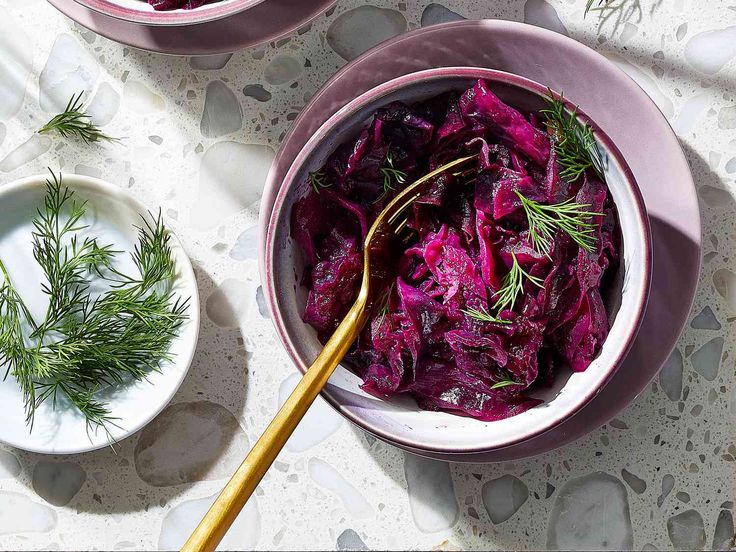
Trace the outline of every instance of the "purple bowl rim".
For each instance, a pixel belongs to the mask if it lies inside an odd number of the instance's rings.
[[[278,306],[278,300],[273,284],[274,230],[289,187],[282,185],[293,179],[302,163],[311,153],[316,145],[336,123],[353,113],[358,107],[419,80],[431,80],[452,77],[485,78],[494,82],[508,84],[522,88],[541,96],[547,92],[547,87],[528,78],[499,70],[476,67],[443,67],[414,72],[394,78],[363,93],[346,104],[321,125],[295,159],[285,177],[274,204],[269,221],[265,247],[266,260],[265,272],[266,300],[280,340],[292,360],[303,375],[307,367],[292,346]],[[598,139],[615,159],[623,174],[634,199],[635,209],[644,245],[644,281],[639,294],[637,309],[628,334],[615,359],[608,368],[602,381],[592,389],[568,412],[545,427],[522,435],[497,445],[474,447],[449,447],[429,446],[391,435],[381,428],[369,423],[343,407],[326,388],[320,393],[334,408],[349,420],[363,429],[387,441],[406,447],[429,452],[466,454],[487,452],[508,447],[553,429],[578,412],[588,404],[610,380],[620,367],[634,342],[645,313],[651,284],[652,260],[651,230],[643,198],[635,178],[623,155],[606,133],[586,114],[578,109],[578,115],[592,126]],[[574,104],[565,100],[567,108],[575,108]]]
[[[104,15],[132,23],[136,23],[151,26],[183,26],[206,23],[233,15],[251,8],[266,0],[233,0],[223,1],[221,5],[211,4],[212,7],[202,7],[189,10],[178,9],[167,11],[156,11],[152,13],[128,8],[113,3],[108,0],[73,0],[83,6]]]

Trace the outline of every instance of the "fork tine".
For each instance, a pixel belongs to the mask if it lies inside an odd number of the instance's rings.
[[[394,232],[394,233],[398,235],[405,229],[407,224],[408,224],[408,219],[409,218],[405,217],[396,225]]]

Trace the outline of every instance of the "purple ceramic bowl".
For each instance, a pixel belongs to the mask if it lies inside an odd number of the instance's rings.
[[[79,4],[105,15],[129,22],[153,26],[181,26],[204,23],[224,18],[248,9],[264,1],[265,0],[210,0],[201,7],[189,10],[180,9],[164,11],[155,11],[146,0],[76,0]]]
[[[422,411],[411,398],[403,397],[380,400],[359,390],[360,379],[344,367],[339,367],[322,394],[329,403],[355,424],[386,441],[421,454],[467,455],[491,451],[530,439],[553,428],[583,408],[611,378],[623,361],[635,338],[646,307],[651,277],[651,239],[648,219],[639,189],[628,166],[617,148],[602,130],[581,112],[581,117],[593,126],[601,149],[607,160],[606,179],[619,212],[623,246],[622,261],[613,289],[607,299],[611,330],[599,356],[585,372],[559,374],[552,388],[536,395],[544,401],[540,406],[506,420],[485,422],[446,413]],[[369,90],[340,109],[317,130],[296,158],[285,178],[277,196],[266,234],[264,283],[267,301],[281,341],[300,371],[304,372],[321,348],[314,331],[301,320],[308,291],[298,285],[303,269],[302,253],[290,237],[290,214],[293,203],[308,191],[307,173],[318,169],[339,144],[354,136],[365,126],[376,109],[395,100],[410,102],[425,99],[449,90],[466,90],[477,78],[484,78],[504,101],[525,111],[537,111],[543,107],[546,86],[516,75],[489,69],[465,67],[450,67],[423,71],[399,77]]]

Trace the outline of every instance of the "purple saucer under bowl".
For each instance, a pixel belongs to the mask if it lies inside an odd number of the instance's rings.
[[[622,155],[610,139],[583,113],[578,111],[579,116],[593,126],[603,159],[604,172],[610,193],[617,207],[622,243],[621,261],[613,286],[604,297],[611,325],[609,333],[598,355],[584,372],[559,371],[551,388],[533,393],[534,397],[542,400],[541,404],[513,417],[489,422],[443,412],[421,410],[415,401],[404,396],[379,399],[361,390],[361,380],[345,367],[338,367],[322,394],[340,413],[359,426],[387,442],[427,454],[482,454],[527,440],[550,430],[584,407],[610,379],[622,363],[634,340],[644,313],[649,291],[651,264],[651,245],[649,223],[639,189]],[[483,78],[503,101],[526,112],[538,112],[545,107],[546,86],[516,75],[482,68],[454,67],[428,70],[399,77],[365,92],[337,112],[316,131],[299,154],[284,180],[274,205],[266,238],[266,270],[263,282],[266,299],[280,339],[297,367],[304,373],[322,348],[313,329],[302,321],[307,292],[298,282],[305,269],[301,250],[290,235],[292,207],[297,200],[311,191],[308,175],[322,167],[329,156],[338,146],[356,135],[378,109],[396,101],[411,104],[451,91],[461,92],[471,87],[476,80]]]
[[[627,75],[603,56],[579,42],[549,30],[517,22],[494,20],[467,20],[421,28],[384,42],[347,64],[314,94],[295,121],[277,153],[263,193],[259,228],[262,236],[260,253],[261,275],[265,273],[265,236],[273,205],[289,167],[311,135],[334,113],[357,95],[397,76],[434,67],[465,65],[495,68],[549,84],[552,89],[565,91],[565,96],[591,116],[612,139],[624,155],[640,187],[650,219],[653,244],[652,282],[649,302],[639,334],[623,365],[587,406],[551,430],[519,443],[481,454],[432,454],[403,447],[407,450],[440,459],[473,462],[507,461],[543,453],[571,442],[603,425],[622,410],[650,383],[671,353],[688,318],[697,287],[700,268],[702,239],[699,207],[692,175],[677,138],[665,118],[644,91]]]

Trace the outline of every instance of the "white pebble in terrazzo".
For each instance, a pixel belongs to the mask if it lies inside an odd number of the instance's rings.
[[[191,57],[189,61],[191,68],[199,70],[218,70],[224,68],[232,57],[234,55],[230,53],[228,54],[219,54]]]
[[[359,491],[331,466],[326,462],[318,458],[311,458],[308,463],[308,472],[313,481],[322,487],[337,495],[345,508],[353,518],[358,519],[368,518],[373,516],[373,509]]]
[[[286,444],[286,449],[295,452],[303,452],[322,442],[339,429],[343,422],[343,418],[320,397],[318,397],[309,409]],[[283,405],[301,378],[301,373],[292,373],[279,385],[279,406]]]
[[[366,551],[369,549],[357,533],[352,529],[346,529],[337,537],[336,546],[337,550]]]
[[[733,197],[729,191],[718,188],[708,185],[704,185],[698,189],[698,194],[699,196],[705,204],[711,207],[722,208],[729,208],[733,203]]]
[[[141,479],[156,487],[162,487],[207,480],[214,480],[230,477],[249,450],[249,441],[234,415],[223,407],[208,401],[175,404],[166,408],[141,434],[135,448],[134,457],[136,471]]]
[[[223,281],[207,298],[205,308],[208,318],[219,327],[228,328],[235,328],[239,326],[241,320],[245,319],[251,309],[255,299],[255,289],[252,284],[241,280],[231,278]]]
[[[192,219],[192,226],[199,230],[206,230],[224,222],[226,218],[252,206],[260,199],[267,174],[274,156],[274,150],[270,146],[224,141],[212,145],[205,152],[202,158],[199,177],[199,187],[196,202],[191,206],[196,215]]]
[[[722,298],[726,300],[727,305],[732,312],[736,312],[736,274],[726,268],[715,271],[712,278],[715,289]]]
[[[724,170],[729,174],[733,174],[736,173],[736,157],[732,157],[726,162],[724,166]],[[0,137],[1,135],[1,130],[0,132]]]
[[[45,500],[55,506],[63,506],[69,503],[80,490],[86,479],[86,471],[74,462],[53,462],[41,460],[34,466],[32,481],[34,491]]]
[[[40,532],[44,533],[52,530],[57,525],[57,515],[53,509],[18,493],[12,492],[0,492],[0,535],[7,534],[30,533]]]
[[[708,31],[695,35],[687,42],[684,54],[687,61],[696,69],[707,74],[715,74],[727,63],[736,56],[736,25],[721,29]]]
[[[90,117],[92,122],[100,126],[103,126],[111,122],[114,117],[118,112],[121,101],[120,95],[108,82],[102,82],[98,88],[94,96],[85,110]]]
[[[602,472],[596,472],[567,482],[559,491],[549,519],[547,547],[554,550],[630,550],[633,546],[633,535],[626,488],[617,478]]]
[[[448,462],[430,459],[411,454],[404,453],[404,469],[412,516],[418,529],[424,532],[431,533],[441,531],[453,527],[458,519],[459,511],[455,490]]]
[[[634,474],[623,468],[621,472],[622,477],[632,490],[638,494],[641,494],[645,492],[647,487],[646,481]]]
[[[148,114],[158,112],[164,110],[166,105],[164,99],[159,95],[154,92],[147,86],[141,82],[129,80],[125,82],[123,90],[123,101],[125,106],[132,111],[141,114]]]
[[[673,401],[678,401],[682,395],[683,377],[683,358],[681,352],[676,347],[665,363],[659,374],[659,383],[668,398]]]
[[[440,4],[432,3],[427,6],[422,13],[420,24],[424,27],[431,25],[453,21],[463,20],[466,18],[455,12]]]
[[[236,261],[243,261],[251,259],[256,259],[258,255],[258,226],[253,226],[240,233],[236,239],[235,243],[229,253],[229,256]]]
[[[354,59],[367,50],[381,42],[399,34],[407,30],[407,22],[403,15],[398,11],[370,6],[361,6],[342,13],[330,26],[326,35],[329,46],[339,55],[348,61]]]
[[[243,120],[243,111],[238,99],[229,87],[221,81],[216,80],[207,84],[204,106],[200,124],[200,130],[203,136],[210,138],[217,138],[241,129]]]
[[[92,54],[74,37],[67,34],[62,34],[57,37],[45,66],[39,77],[39,99],[41,109],[51,113],[59,112],[66,106],[71,96],[82,91],[90,91],[96,83],[99,75],[99,66]]]
[[[559,33],[568,36],[568,32],[559,17],[554,7],[545,0],[527,0],[524,7],[524,22],[530,24],[548,29]]]
[[[724,343],[723,337],[717,337],[707,342],[692,355],[691,360],[694,369],[703,376],[707,381],[714,381],[718,374]]]
[[[0,162],[0,172],[10,172],[33,160],[47,152],[51,146],[52,141],[48,136],[33,134],[29,139],[7,154]]]
[[[661,507],[673,489],[675,484],[675,478],[670,474],[665,474],[662,479],[661,488],[661,493],[657,500],[657,506]]]
[[[489,481],[482,486],[482,498],[483,504],[491,520],[495,524],[499,524],[504,522],[511,518],[525,503],[530,495],[527,486],[518,478],[510,474],[506,474],[496,479]]]
[[[260,84],[250,84],[245,86],[242,90],[242,92],[246,97],[250,97],[259,102],[266,102],[272,99],[272,94],[267,90]]]
[[[303,64],[291,56],[285,55],[281,55],[276,57],[264,68],[264,77],[267,83],[274,85],[281,85],[290,83],[297,79],[301,74],[303,70]]]
[[[0,99],[0,120],[8,119],[17,113],[21,106],[25,96],[27,83],[32,69],[34,45],[15,18],[10,16],[6,10],[0,8]]]
[[[720,108],[718,115],[718,128],[725,130],[736,129],[736,105]]]
[[[727,510],[721,510],[718,517],[710,550],[731,550],[736,547],[735,538],[735,531],[733,517],[732,513]]]
[[[706,305],[698,315],[694,317],[690,325],[693,328],[711,330],[720,330],[722,326],[710,307]]]
[[[699,120],[705,113],[708,108],[712,105],[713,99],[711,94],[706,92],[698,94],[686,101],[679,113],[672,124],[673,130],[680,136],[684,136],[691,133]]]
[[[626,44],[627,43],[638,34],[638,26],[628,20],[623,23],[623,28],[620,34],[619,38],[622,44]]]
[[[101,170],[98,168],[82,164],[79,164],[74,167],[74,174],[89,176],[95,178],[102,178],[103,175]]]
[[[0,449],[0,479],[15,478],[21,473],[22,469],[17,457],[11,453]]]
[[[691,509],[680,513],[671,517],[667,520],[667,531],[673,546],[678,550],[704,550],[706,541],[703,518],[698,511]]]
[[[186,501],[174,507],[167,513],[162,522],[158,545],[158,550],[179,550],[217,497],[216,494],[205,498]],[[252,550],[258,545],[261,531],[261,518],[258,507],[258,502],[255,497],[251,497],[230,528],[216,550]]]

